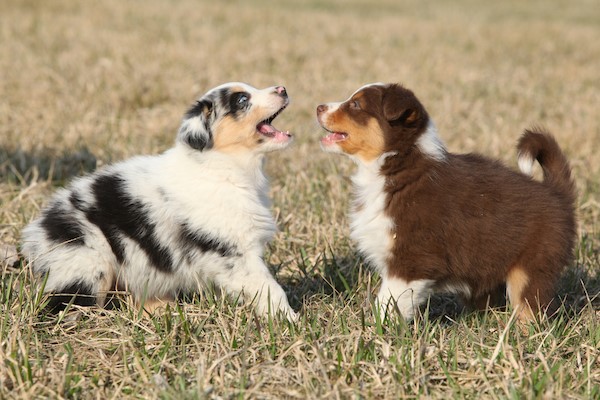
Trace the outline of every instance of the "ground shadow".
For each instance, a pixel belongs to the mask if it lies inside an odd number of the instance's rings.
[[[34,152],[23,151],[20,147],[12,149],[0,148],[0,181],[18,184],[25,184],[33,180],[50,180],[58,182],[65,182],[71,177],[94,171],[96,169],[97,161],[96,157],[85,147],[60,151],[50,148],[43,148]]]
[[[351,253],[338,258],[332,254],[324,257],[310,270],[301,268],[302,278],[296,281],[292,280],[281,282],[284,289],[289,295],[290,305],[296,310],[302,311],[303,305],[312,301],[316,298],[320,300],[329,297],[336,297],[342,301],[349,301],[358,302],[364,305],[375,299],[380,281],[376,274],[372,273],[363,258],[357,253]],[[457,296],[445,294],[434,294],[427,303],[421,307],[422,312],[427,314],[429,319],[442,320],[454,320],[469,310],[463,306]],[[359,292],[359,297],[355,296]]]
[[[338,258],[332,254],[322,259],[310,268],[300,267],[301,277],[297,279],[292,279],[282,282],[284,289],[289,295],[290,304],[294,309],[302,311],[302,306],[316,297],[323,297],[338,296],[343,300],[355,297],[358,286],[362,286],[365,290],[361,300],[366,302],[369,295],[372,299],[376,294],[380,279],[375,277],[371,278],[371,284],[369,289],[364,281],[366,277],[362,276],[368,267],[359,254],[348,254]],[[565,270],[557,288],[557,294],[555,298],[555,308],[559,310],[558,315],[568,318],[574,318],[590,305],[595,310],[600,310],[600,263],[596,256],[596,261],[588,265],[573,265]],[[470,314],[484,314],[487,310],[474,310],[464,305],[459,296],[451,294],[442,294],[432,295],[428,302],[421,307],[421,313],[426,314],[429,319],[444,323],[449,323]],[[496,309],[500,311],[506,311],[505,301]]]
[[[292,307],[297,310],[301,310],[304,304],[310,301],[316,297],[322,297],[339,296],[343,297],[350,296],[355,290],[361,280],[360,276],[360,272],[362,262],[360,257],[350,255],[342,257],[336,257],[332,255],[322,255],[320,259],[316,260],[312,265],[300,262],[298,265],[299,273],[298,272],[288,279],[277,279],[280,283],[288,295],[289,302]]]

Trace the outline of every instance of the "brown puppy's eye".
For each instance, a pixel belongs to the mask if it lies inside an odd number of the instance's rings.
[[[360,104],[358,100],[355,100],[350,102],[350,107],[354,109],[361,109]]]

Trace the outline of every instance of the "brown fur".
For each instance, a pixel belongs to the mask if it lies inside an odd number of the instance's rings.
[[[328,125],[331,129],[340,132],[351,132],[355,133],[339,144],[346,154],[354,155],[366,161],[370,161],[376,158],[384,152],[385,144],[383,136],[379,134],[380,128],[377,119],[369,118],[363,113],[353,107],[353,101],[359,102],[362,107],[366,107],[378,100],[377,93],[367,93],[361,92],[354,96],[335,112],[330,115]]]
[[[358,135],[361,142],[373,142],[375,146],[365,145],[367,155],[382,141],[386,144],[377,156],[389,151],[397,153],[386,158],[379,172],[385,177],[387,204],[385,211],[394,221],[396,238],[387,263],[387,275],[409,282],[424,279],[435,280],[433,290],[462,285],[469,287],[471,304],[478,307],[496,303],[505,283],[512,306],[532,307],[519,316],[529,320],[534,313],[549,306],[555,294],[555,286],[564,267],[571,263],[576,231],[574,210],[575,192],[568,162],[552,137],[544,131],[526,131],[519,141],[519,153],[538,160],[544,171],[544,181],[540,182],[508,168],[501,163],[476,154],[445,154],[443,161],[430,156],[418,146],[418,138],[424,134],[429,122],[429,115],[412,92],[399,85],[369,86],[338,107],[334,121],[349,121],[333,128],[326,124],[328,130],[351,129],[348,139]],[[350,109],[350,102],[360,98],[361,112]],[[346,147],[343,140],[338,146],[346,153]]]
[[[230,153],[242,152],[252,150],[264,140],[261,135],[256,132],[256,125],[251,123],[266,117],[266,115],[261,115],[257,112],[253,112],[257,115],[251,115],[246,118],[240,119],[235,119],[229,116],[224,117],[217,125],[215,129],[214,149],[220,151]],[[230,133],[235,132],[234,134],[222,135],[218,135],[221,131]]]

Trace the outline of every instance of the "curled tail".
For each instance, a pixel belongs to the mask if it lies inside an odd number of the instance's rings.
[[[572,205],[575,201],[575,185],[571,175],[571,168],[564,154],[555,139],[545,130],[540,128],[526,129],[520,139],[517,146],[518,154],[518,164],[521,171],[531,177],[534,162],[536,159],[541,166],[544,176],[544,183],[553,188],[567,199]]]

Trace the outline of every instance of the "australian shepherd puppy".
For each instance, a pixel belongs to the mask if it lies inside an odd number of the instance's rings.
[[[576,230],[574,210],[575,190],[568,162],[553,137],[540,129],[525,131],[518,144],[520,174],[498,162],[475,154],[450,154],[438,136],[436,128],[422,104],[411,91],[397,84],[372,84],[360,88],[345,102],[322,104],[317,107],[317,120],[328,133],[320,142],[325,151],[346,154],[359,165],[352,179],[355,191],[351,219],[351,236],[382,278],[378,301],[384,315],[389,305],[396,308],[407,319],[412,319],[417,308],[435,291],[448,291],[458,293],[478,309],[503,300],[504,292],[522,320],[530,320],[539,311],[547,309],[555,294],[555,286],[564,267],[571,262]],[[543,183],[531,178],[532,169],[535,159],[541,165],[544,175]]]
[[[259,90],[243,83],[229,83],[210,90],[186,112],[178,132],[175,146],[161,155],[136,157],[102,169],[90,175],[76,179],[67,187],[58,191],[38,218],[23,230],[22,253],[30,263],[35,274],[43,278],[45,291],[53,295],[49,303],[54,307],[73,300],[82,305],[104,305],[108,293],[116,289],[128,291],[137,303],[151,309],[162,302],[174,300],[179,294],[194,291],[209,283],[228,293],[254,303],[260,314],[281,311],[290,319],[296,318],[284,291],[274,279],[263,260],[264,245],[272,239],[276,229],[268,198],[268,183],[262,169],[264,153],[286,147],[291,142],[291,135],[275,128],[271,122],[290,103],[285,87],[277,86]]]

